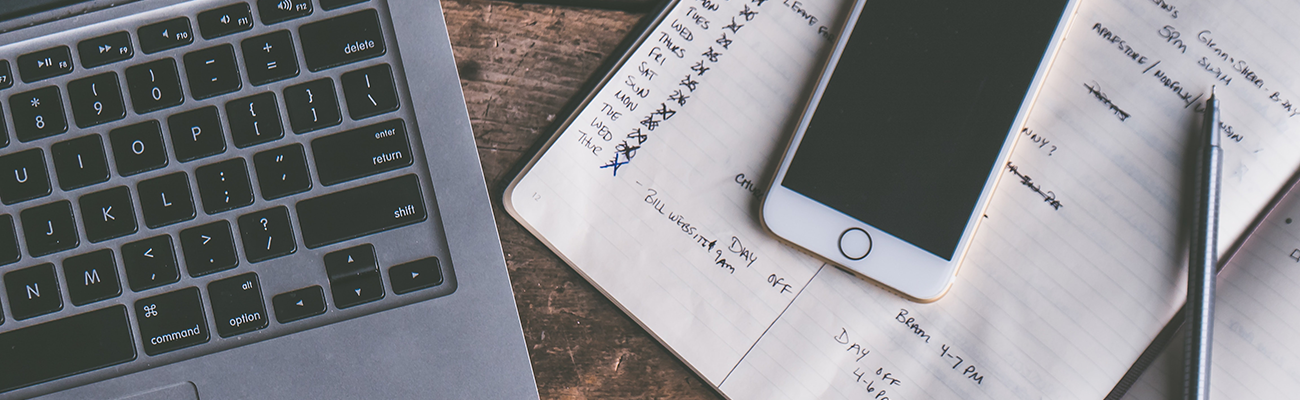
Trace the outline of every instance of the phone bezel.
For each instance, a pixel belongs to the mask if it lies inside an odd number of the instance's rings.
[[[857,275],[876,282],[914,301],[931,303],[946,294],[953,284],[996,185],[1028,115],[1048,70],[1077,12],[1079,0],[1069,0],[1030,85],[977,200],[974,210],[969,217],[951,261],[935,255],[859,220],[781,185],[801,141],[863,9],[865,0],[857,0],[838,37],[831,57],[822,72],[813,94],[805,106],[796,129],[782,156],[779,168],[765,194],[760,209],[760,224],[777,237]],[[868,233],[872,242],[869,254],[858,260],[851,260],[842,253],[839,247],[840,235],[850,228],[860,228]],[[891,267],[906,264],[907,268]]]

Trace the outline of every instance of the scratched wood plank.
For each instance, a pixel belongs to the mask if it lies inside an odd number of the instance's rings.
[[[546,5],[467,0],[442,2],[483,167],[491,194],[497,223],[539,390],[543,399],[615,399],[638,398],[715,399],[719,396],[664,348],[516,222],[501,207],[500,195],[518,161],[532,156],[530,149],[549,132],[555,119],[562,119],[561,109],[572,97],[584,95],[578,91],[644,14]]]

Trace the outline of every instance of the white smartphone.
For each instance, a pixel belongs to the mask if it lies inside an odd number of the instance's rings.
[[[760,207],[762,223],[775,235],[848,270],[886,286],[915,301],[935,301],[950,289],[979,221],[1050,64],[1076,10],[1078,0],[858,0],[833,52]]]

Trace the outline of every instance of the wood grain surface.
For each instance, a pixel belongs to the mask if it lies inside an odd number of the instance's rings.
[[[465,96],[496,219],[539,391],[543,399],[717,399],[719,395],[640,327],[506,213],[501,204],[501,192],[520,162],[531,157],[534,146],[552,132],[554,120],[563,119],[562,108],[572,99],[586,94],[580,90],[605,60],[645,14],[641,13],[549,5],[468,0],[442,2]]]

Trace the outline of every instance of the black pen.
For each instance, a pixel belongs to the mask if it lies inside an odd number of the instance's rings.
[[[1217,233],[1222,156],[1218,132],[1219,118],[1219,102],[1212,87],[1211,97],[1207,100],[1202,129],[1203,137],[1199,167],[1200,186],[1197,195],[1198,206],[1193,242],[1190,248],[1187,308],[1187,338],[1185,346],[1185,399],[1205,400],[1209,398],[1215,282],[1217,259]]]

